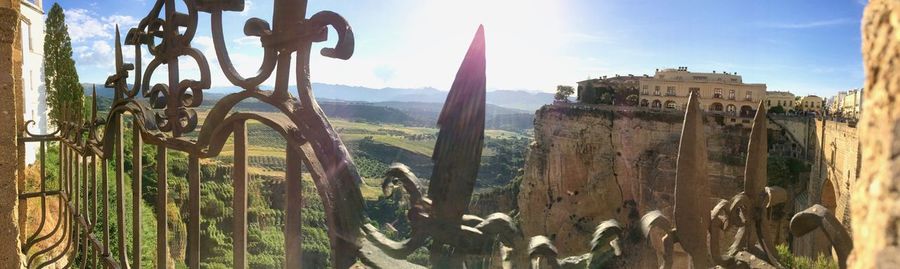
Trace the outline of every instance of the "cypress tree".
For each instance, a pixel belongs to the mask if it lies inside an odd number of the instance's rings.
[[[50,122],[57,125],[63,120],[64,111],[68,111],[71,120],[77,120],[83,118],[83,102],[84,96],[72,55],[72,47],[71,42],[65,21],[65,17],[63,9],[58,3],[54,3],[46,18],[45,29],[44,56],[44,70],[45,86],[47,97],[46,101],[49,109]]]

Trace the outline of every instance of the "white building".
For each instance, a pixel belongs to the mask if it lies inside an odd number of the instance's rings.
[[[42,0],[22,0],[20,8],[21,16],[20,27],[23,56],[23,66],[22,70],[24,99],[24,121],[34,120],[36,124],[28,127],[32,133],[48,133],[48,109],[46,103],[46,93],[44,85],[43,64],[44,29],[45,29],[44,12],[42,5]],[[26,143],[26,150],[25,154],[26,164],[34,164],[39,148],[39,143]]]

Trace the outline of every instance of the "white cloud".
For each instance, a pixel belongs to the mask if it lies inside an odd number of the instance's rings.
[[[823,20],[803,22],[783,23],[762,23],[761,25],[768,28],[791,29],[801,29],[816,28],[833,26],[847,24],[855,22],[851,19],[843,18],[837,19]]]
[[[114,61],[114,53],[113,48],[105,41],[97,40],[87,45],[77,46],[73,48],[73,53],[77,64],[82,65],[105,66],[111,66]]]
[[[109,39],[113,37],[115,25],[119,25],[123,33],[128,31],[126,30],[137,25],[139,20],[131,16],[118,15],[104,16],[100,16],[92,11],[81,9],[70,9],[65,12],[67,25],[70,37],[73,42],[89,41],[96,38]]]
[[[255,36],[244,36],[242,37],[233,39],[232,41],[238,45],[243,46],[260,46],[260,38]]]

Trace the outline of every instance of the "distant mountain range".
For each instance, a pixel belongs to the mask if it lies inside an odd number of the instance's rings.
[[[441,111],[447,92],[431,89],[375,89],[325,84],[314,84],[314,92],[319,103],[327,116],[357,121],[400,124],[408,126],[434,126]],[[536,100],[546,97],[550,101],[553,95],[541,93],[530,93],[523,91],[488,91],[486,111],[486,128],[522,132],[532,129],[534,111],[543,105]],[[215,88],[204,91],[202,108],[208,108],[225,95],[239,91],[236,86],[226,88]],[[263,111],[273,111],[273,107],[257,102],[250,101],[240,103],[237,107],[244,110]],[[111,99],[114,95],[113,91],[98,84],[97,90],[98,96],[104,99]],[[85,94],[90,95],[92,91],[92,84],[84,84]],[[506,105],[491,103],[492,100]],[[527,110],[514,108],[520,106]]]
[[[448,92],[432,88],[407,89],[403,88],[387,88],[377,89],[364,87],[317,83],[313,83],[313,91],[317,99],[321,100],[326,99],[346,101],[355,101],[376,103],[383,102],[408,102],[431,103],[444,103]],[[487,92],[486,102],[497,106],[525,111],[532,113],[543,105],[551,103],[553,99],[553,94],[549,93],[531,92],[519,90],[496,90]],[[217,87],[203,91],[205,97],[218,94],[223,95],[241,91],[239,87],[232,86],[228,87]],[[102,84],[97,84],[99,95],[112,97],[112,91],[108,89],[101,90]],[[90,94],[90,84],[84,84],[86,94]],[[295,91],[295,87],[291,86],[292,91]]]

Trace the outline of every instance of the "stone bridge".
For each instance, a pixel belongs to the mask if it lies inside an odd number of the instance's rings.
[[[807,195],[794,198],[795,208],[805,208],[816,203],[821,204],[832,211],[845,227],[850,228],[850,196],[858,179],[861,162],[860,147],[858,129],[845,123],[808,117],[776,116],[769,116],[770,129],[781,131],[792,140],[790,148],[781,149],[782,152],[790,152],[795,157],[806,161],[810,166],[810,177],[806,186]],[[794,242],[794,250],[800,254],[811,254],[827,250],[827,240],[821,234],[800,238]],[[778,153],[779,149],[769,149]]]

